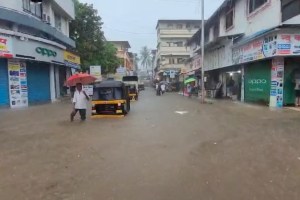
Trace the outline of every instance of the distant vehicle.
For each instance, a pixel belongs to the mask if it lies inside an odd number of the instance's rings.
[[[124,76],[122,80],[123,80],[123,81],[126,85],[127,86],[129,87],[129,94],[130,100],[138,100],[139,96],[138,81],[138,76]]]
[[[138,86],[138,90],[141,91],[145,90],[145,86],[144,83],[140,83]]]
[[[122,117],[126,115],[130,110],[130,99],[128,95],[128,88],[123,82],[119,81],[108,80],[110,81],[105,81],[98,83],[94,85],[94,90],[92,100],[92,118],[96,118],[108,116],[115,116]]]

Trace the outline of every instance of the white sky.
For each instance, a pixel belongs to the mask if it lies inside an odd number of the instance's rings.
[[[158,19],[201,19],[200,4],[200,0],[79,0],[84,3],[92,3],[99,12],[99,14],[102,18],[102,22],[104,23],[103,28],[107,40],[128,40],[132,47],[130,51],[137,53],[139,53],[142,46],[147,46],[152,49],[155,49],[157,44],[156,31],[155,29]],[[221,4],[225,0],[205,0],[205,15],[207,19]]]

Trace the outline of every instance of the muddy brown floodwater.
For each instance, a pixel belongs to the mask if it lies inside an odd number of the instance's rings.
[[[195,100],[185,98],[176,94],[167,94],[161,97],[155,96],[152,89],[148,88],[142,94],[139,101],[133,103],[131,113],[123,119],[113,119],[89,120],[84,123],[77,121],[70,123],[68,118],[70,109],[69,101],[48,105],[36,106],[23,110],[0,110],[0,200],[147,200],[293,200],[300,200],[300,113],[288,110],[271,111],[266,107],[254,106],[222,101],[213,104],[201,105]]]

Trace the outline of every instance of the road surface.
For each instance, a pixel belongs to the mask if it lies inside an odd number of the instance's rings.
[[[0,110],[0,199],[9,200],[200,200],[300,200],[300,113],[288,110],[271,111],[267,108],[223,101],[205,105],[201,105],[195,100],[185,98],[176,94],[170,94],[160,97],[155,96],[153,90],[148,88],[141,96],[139,101],[133,103],[131,113],[124,119],[107,119],[69,122],[70,105],[69,101],[48,105],[36,106],[23,110]]]

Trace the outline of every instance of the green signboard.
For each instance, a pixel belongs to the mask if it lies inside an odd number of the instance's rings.
[[[245,67],[245,101],[248,102],[254,102],[269,103],[270,97],[271,66],[271,62],[269,61],[262,61],[264,62],[259,62],[250,64]]]

